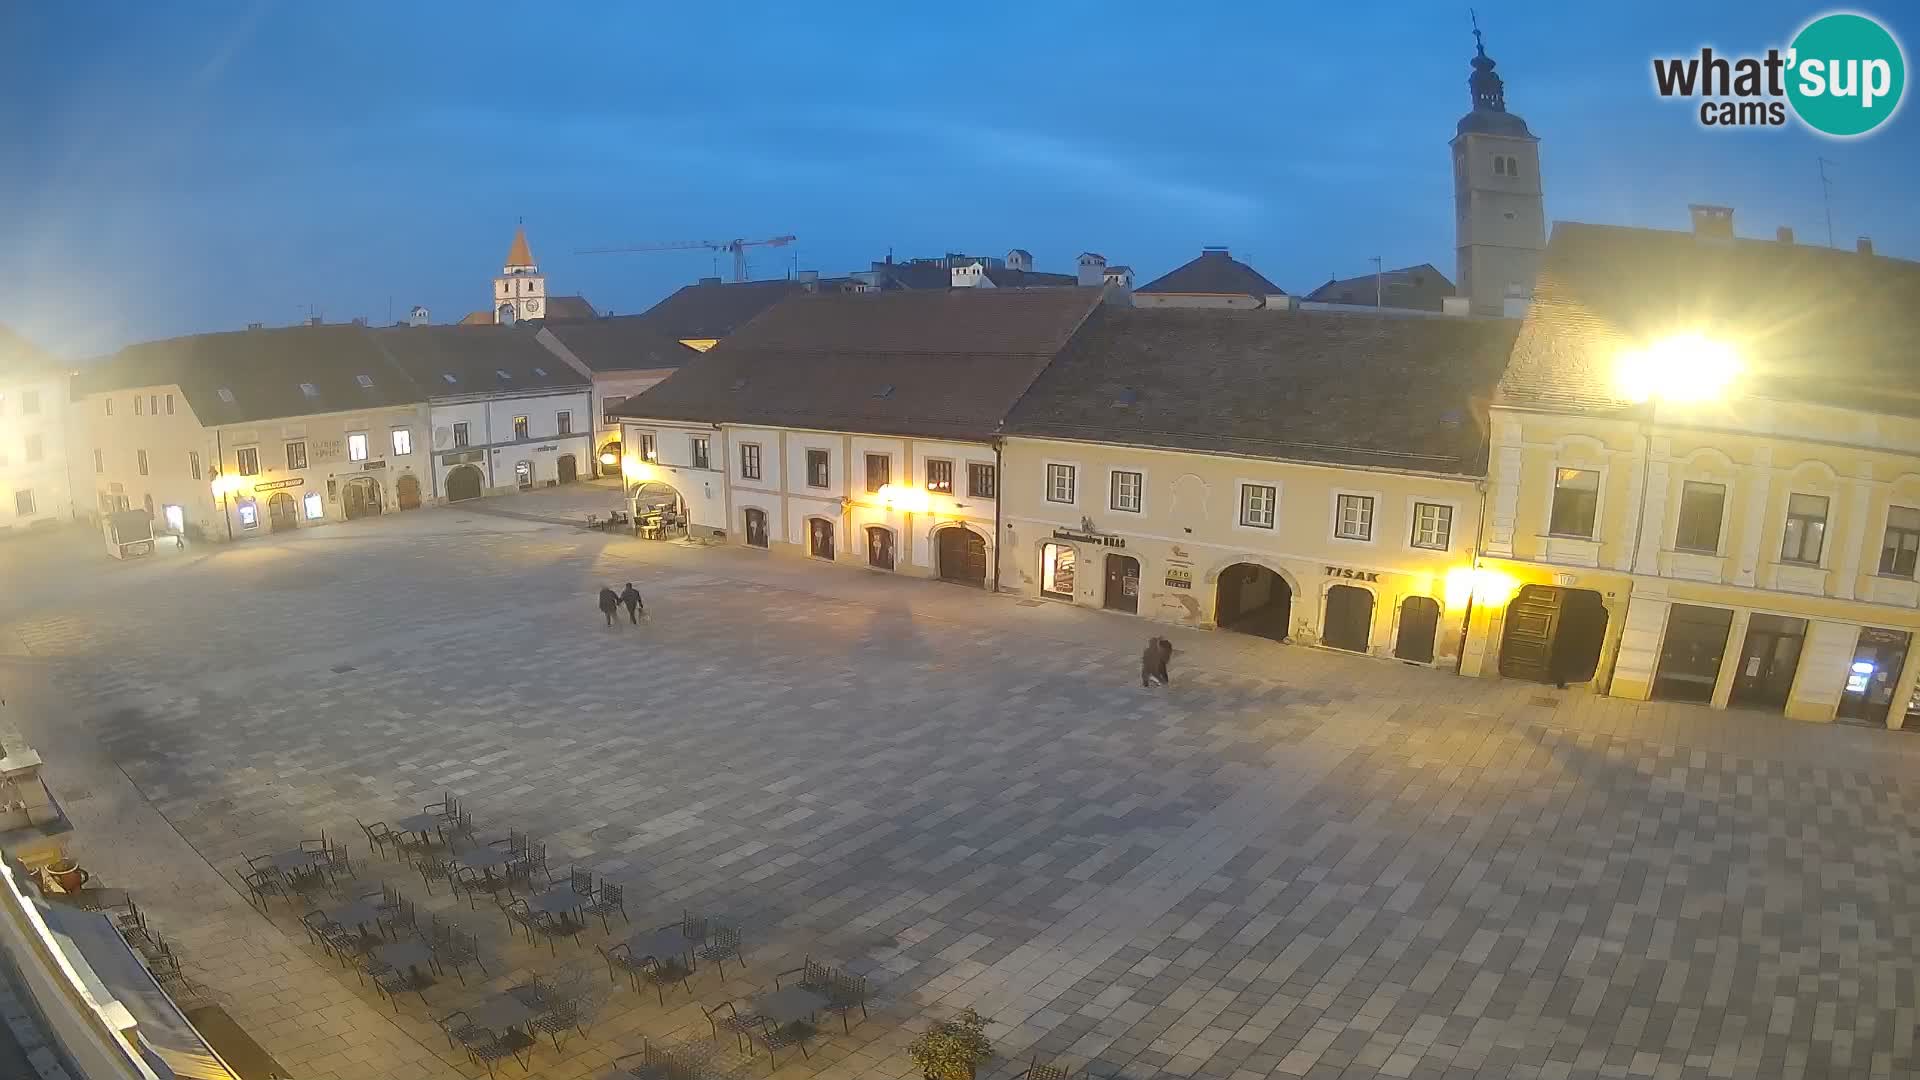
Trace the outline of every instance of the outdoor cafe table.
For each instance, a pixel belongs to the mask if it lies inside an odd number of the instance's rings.
[[[811,1017],[831,1002],[828,997],[813,990],[794,986],[753,997],[748,1007],[752,1013],[782,1026]]]
[[[527,899],[527,905],[530,911],[541,911],[560,917],[577,912],[588,898],[579,895],[568,889],[551,889]]]
[[[499,1033],[508,1031],[524,1026],[538,1014],[511,994],[501,993],[492,996],[474,1008],[467,1010],[468,1018],[471,1022],[485,1029]]]
[[[653,930],[637,931],[626,940],[630,956],[637,959],[650,956],[655,958],[670,957],[683,957],[693,949],[695,943],[683,936],[681,925],[677,924]]]
[[[492,869],[509,864],[514,858],[514,853],[503,849],[488,847],[475,847],[454,856],[455,861],[463,867],[483,871],[489,889],[497,882]]]
[[[322,911],[327,918],[344,927],[352,927],[362,934],[366,934],[369,926],[375,927],[377,932],[381,911],[373,904],[364,899]]]
[[[415,939],[379,946],[373,953],[384,963],[395,969],[414,971],[434,964],[434,956],[430,947],[423,941]]]
[[[270,862],[276,869],[285,874],[296,874],[314,870],[317,864],[324,861],[326,857],[325,852],[312,852],[301,849],[291,849],[275,853],[270,858]]]
[[[438,816],[428,813],[421,813],[402,818],[394,822],[394,828],[403,833],[416,834],[424,839],[440,829],[442,821]]]

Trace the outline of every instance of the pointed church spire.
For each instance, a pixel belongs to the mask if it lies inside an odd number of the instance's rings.
[[[1477,14],[1470,10],[1474,36],[1476,40],[1476,57],[1470,62],[1473,69],[1469,82],[1473,109],[1497,112],[1506,112],[1503,81],[1495,72],[1496,62],[1486,55],[1482,33],[1477,23]]]
[[[523,226],[517,226],[513,241],[505,265],[506,270],[524,269],[528,270],[537,269],[533,260]]]

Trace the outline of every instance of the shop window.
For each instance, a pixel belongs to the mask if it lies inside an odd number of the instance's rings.
[[[1446,550],[1450,545],[1452,507],[1448,505],[1416,502],[1411,543],[1414,548]]]
[[[807,485],[816,488],[830,488],[830,460],[829,451],[822,449],[809,449],[806,453],[807,475]]]
[[[1551,535],[1589,539],[1593,538],[1596,518],[1599,472],[1595,470],[1560,468],[1556,470],[1555,487],[1549,529]]]
[[[1336,497],[1336,538],[1366,541],[1371,541],[1374,506],[1374,499],[1369,496],[1341,494]]]
[[[1062,464],[1048,464],[1047,469],[1047,480],[1046,497],[1048,501],[1071,504],[1075,501],[1076,491],[1075,470],[1074,466]]]
[[[1049,543],[1043,545],[1040,588],[1043,595],[1061,599],[1071,599],[1073,595],[1076,554],[1075,549],[1066,545]]]
[[[1241,488],[1240,509],[1240,525],[1269,529],[1274,528],[1276,515],[1277,495],[1276,489],[1273,485],[1243,484]]]
[[[1711,554],[1717,553],[1720,538],[1726,489],[1724,485],[1702,482],[1688,481],[1684,484],[1679,511],[1675,545],[1676,550]]]
[[[997,479],[995,465],[987,463],[970,463],[968,467],[968,493],[970,497],[988,499],[997,498]]]
[[[1706,703],[1711,700],[1726,650],[1733,613],[1728,609],[1674,603],[1671,608],[1651,692],[1656,699]]]
[[[258,449],[254,447],[244,447],[236,450],[236,460],[238,473],[243,476],[250,476],[259,474]]]
[[[949,493],[953,492],[953,461],[941,459],[928,459],[925,464],[926,470],[926,489],[933,492]]]
[[[533,487],[533,471],[531,461],[520,461],[515,464],[515,476],[517,485],[524,490]]]
[[[1824,536],[1829,500],[1824,496],[1794,493],[1790,495],[1781,554],[1781,561],[1813,565],[1818,565],[1823,552]]]
[[[1920,509],[1896,506],[1889,508],[1878,573],[1906,578],[1914,578],[1916,566],[1916,553],[1920,553]]]
[[[1110,490],[1110,508],[1116,511],[1140,513],[1143,507],[1143,493],[1144,483],[1143,474],[1139,472],[1117,470],[1111,473]]]
[[[324,502],[322,496],[317,492],[308,492],[304,498],[304,507],[305,515],[308,520],[318,520],[324,516]]]
[[[237,513],[243,529],[253,529],[258,527],[258,518],[257,507],[254,500],[248,496],[238,499],[237,508]]]
[[[883,454],[865,454],[866,490],[870,493],[876,493],[884,486],[890,483],[890,457]]]

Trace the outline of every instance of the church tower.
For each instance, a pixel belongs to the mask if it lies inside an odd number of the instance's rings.
[[[495,279],[494,306],[496,323],[509,324],[525,319],[544,319],[546,302],[545,281],[532,257],[523,227],[517,227],[502,274]]]
[[[1537,139],[1520,117],[1507,111],[1503,85],[1475,24],[1476,52],[1469,81],[1473,109],[1458,122],[1452,148],[1456,202],[1457,293],[1469,298],[1472,313],[1500,316],[1510,300],[1529,298],[1547,236]]]

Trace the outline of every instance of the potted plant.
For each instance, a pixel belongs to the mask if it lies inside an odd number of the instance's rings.
[[[908,1046],[909,1058],[920,1068],[926,1080],[973,1080],[977,1066],[992,1058],[992,1047],[984,1031],[987,1021],[969,1006],[950,1020],[941,1022],[915,1038]]]

